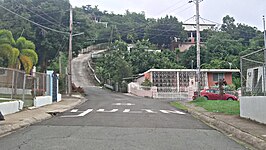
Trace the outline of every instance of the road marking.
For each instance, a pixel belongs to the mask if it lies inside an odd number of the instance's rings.
[[[141,109],[149,113],[158,113],[156,112],[155,112],[149,109]]]
[[[78,112],[78,109],[74,109],[69,112],[73,113]]]
[[[93,109],[89,109],[85,111],[78,115],[76,116],[82,117],[80,116],[84,116],[89,113],[93,111]]]
[[[128,103],[115,103],[111,105],[122,106],[132,106],[136,104]]]
[[[130,109],[126,109],[122,112],[126,113],[130,112]]]
[[[97,112],[108,112],[113,113],[118,111],[118,109],[113,109],[109,111],[105,111],[105,109],[98,109]]]
[[[180,112],[182,111],[172,110],[160,110],[161,112],[167,114],[171,113],[183,115],[186,113]]]
[[[139,110],[135,110],[133,111],[129,109],[125,109],[121,112],[126,113],[140,114],[145,112],[148,113],[156,114],[159,113],[150,109],[142,109],[138,111]],[[93,109],[87,109],[87,110],[77,115],[72,115],[64,116],[60,116],[63,118],[69,118],[82,117],[93,111]],[[158,110],[162,113],[167,114],[178,114],[182,115],[186,114],[186,113],[176,110]],[[119,109],[106,110],[104,109],[99,109],[94,111],[97,111],[95,112],[104,113],[102,112],[107,113],[113,113],[118,112]],[[74,109],[69,112],[75,113],[73,112],[79,112],[78,109]],[[264,135],[263,135],[261,136],[266,136]]]
[[[128,113],[137,113],[135,114],[139,113],[138,114],[142,113],[142,111],[131,111]]]
[[[74,115],[69,115],[67,116],[61,116],[61,118],[73,118],[78,117],[80,116]]]

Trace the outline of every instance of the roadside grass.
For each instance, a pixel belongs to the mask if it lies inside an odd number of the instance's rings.
[[[171,105],[181,110],[186,111],[188,110],[188,108],[180,103],[181,102],[170,102],[170,106]]]
[[[202,98],[197,98],[197,99],[189,103],[195,104],[197,106],[202,107],[206,110],[210,112],[222,113],[230,115],[239,115],[240,113],[240,106],[239,101],[235,101],[221,100],[205,100],[205,99],[201,97]]]
[[[10,102],[12,100],[0,100],[0,103],[6,102]]]
[[[29,95],[25,94],[24,97],[24,105],[22,106],[26,107],[30,107],[33,106],[33,99],[32,95]],[[13,100],[7,100],[9,99],[11,98],[11,95],[9,94],[0,94],[0,98],[4,100],[0,100],[0,103],[6,101],[4,102],[8,101],[12,101]],[[22,100],[23,95],[21,94],[16,94],[18,95],[13,95],[12,99],[13,98],[15,100]],[[4,99],[8,99],[6,100]]]

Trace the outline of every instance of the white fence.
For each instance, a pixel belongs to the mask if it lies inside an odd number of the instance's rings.
[[[138,96],[155,98],[162,99],[170,99],[187,100],[191,100],[193,95],[194,94],[192,89],[185,87],[181,88],[173,87],[154,87],[156,86],[150,87],[140,86],[139,84],[135,83],[132,83],[128,84],[128,93],[130,93]]]
[[[189,91],[189,88],[185,87],[181,88],[173,87],[158,87],[156,93],[154,93],[153,98],[170,99],[186,100],[190,100],[191,99],[193,95],[191,95]],[[193,94],[193,90],[192,93]]]
[[[149,97],[153,98],[153,96],[157,91],[157,87],[149,87],[141,86],[136,83],[132,83],[128,84],[128,93],[130,93],[138,96],[145,97]]]

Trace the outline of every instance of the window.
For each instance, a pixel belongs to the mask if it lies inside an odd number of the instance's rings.
[[[224,78],[224,73],[213,73],[213,81],[219,81],[219,80]]]

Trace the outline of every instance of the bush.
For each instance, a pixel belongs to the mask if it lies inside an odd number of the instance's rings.
[[[146,79],[140,84],[143,86],[151,87],[152,85],[151,81],[147,79]]]

